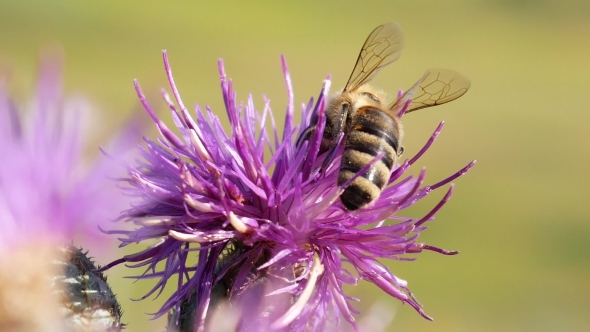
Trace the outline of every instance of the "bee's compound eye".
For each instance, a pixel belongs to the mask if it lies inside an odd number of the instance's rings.
[[[380,98],[378,98],[373,94],[369,92],[362,92],[362,94],[366,96],[372,100],[379,104],[381,103],[379,99]]]
[[[402,146],[400,146],[397,152],[397,156],[400,157],[404,152],[404,147]]]

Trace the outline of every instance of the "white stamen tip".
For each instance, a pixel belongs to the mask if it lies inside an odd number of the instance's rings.
[[[230,222],[231,225],[239,232],[243,234],[247,232],[249,229],[249,227],[232,212],[230,211],[228,214],[228,218]]]
[[[212,160],[209,154],[202,143],[195,130],[194,129],[190,129],[189,131],[190,135],[190,139],[196,151],[200,158],[204,161],[210,161]]]
[[[172,217],[152,216],[148,216],[150,217],[139,217],[132,219],[133,223],[138,225],[147,226],[156,226],[173,225]]]
[[[172,230],[169,231],[169,236],[179,241],[184,242],[200,242],[201,237],[200,235],[188,234],[179,232]]]
[[[186,203],[193,208],[201,212],[205,213],[210,212],[214,212],[210,203],[206,203],[200,202],[194,199],[189,195],[185,193],[184,198]]]

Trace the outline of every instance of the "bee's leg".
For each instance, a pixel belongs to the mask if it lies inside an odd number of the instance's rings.
[[[350,110],[350,104],[348,103],[343,103],[342,106],[339,118],[337,124],[336,130],[333,131],[333,135],[335,139],[336,138],[343,132],[344,132],[346,127],[347,127],[347,123],[349,119],[348,114]]]
[[[338,150],[337,148],[338,146],[338,142],[340,142],[340,138],[344,136],[342,132],[333,142],[330,146],[329,149],[330,149],[326,157],[323,162],[321,167],[320,170],[325,170],[330,164],[333,160]]]
[[[303,143],[304,142],[310,139],[313,135],[315,131],[316,127],[316,125],[314,124],[312,124],[304,130],[298,138],[296,142],[296,147],[299,149]]]
[[[404,147],[402,146],[400,146],[397,152],[397,157],[401,157],[404,152]]]
[[[311,125],[305,129],[297,139],[296,144],[297,149],[301,148],[304,142],[309,140],[314,134],[317,126],[315,125]],[[322,154],[329,149],[335,144],[329,136],[329,132],[324,131],[318,154]]]
[[[332,124],[331,121],[327,121],[326,126],[328,130],[328,125],[330,125],[329,137],[326,137],[327,129],[324,133],[324,137],[322,147],[324,147],[324,142],[328,142],[323,150],[324,151],[329,149],[329,153],[324,160],[322,165],[321,170],[324,170],[331,162],[335,156],[338,149],[337,148],[343,134],[347,125],[348,114],[350,109],[350,104],[346,103],[343,103],[339,114],[338,121],[336,121],[336,128],[332,128]]]

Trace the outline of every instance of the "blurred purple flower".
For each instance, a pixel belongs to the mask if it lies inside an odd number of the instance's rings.
[[[40,60],[36,97],[25,107],[28,112],[22,112],[10,95],[8,75],[0,76],[0,154],[5,157],[0,167],[0,222],[3,230],[0,236],[0,267],[2,271],[0,287],[0,299],[5,305],[0,315],[0,325],[14,330],[31,331],[99,330],[120,331],[122,327],[119,304],[102,274],[94,272],[96,266],[86,253],[70,245],[75,234],[94,241],[85,243],[85,248],[103,244],[97,236],[107,239],[98,227],[112,221],[129,201],[122,196],[111,177],[123,169],[123,157],[137,141],[142,125],[134,119],[113,139],[111,151],[116,158],[101,156],[91,163],[83,163],[85,144],[90,135],[90,125],[96,128],[97,124],[91,122],[91,105],[82,97],[62,97],[62,53],[52,49],[43,53]],[[21,257],[15,263],[14,257]],[[104,248],[98,253],[105,254]]]
[[[44,53],[41,57],[35,98],[25,108],[29,112],[22,112],[9,93],[9,78],[4,74],[0,87],[0,154],[5,157],[0,167],[0,218],[2,225],[2,234],[0,238],[0,252],[21,241],[31,243],[37,238],[58,243],[70,243],[74,234],[101,235],[97,226],[114,219],[124,206],[122,196],[108,176],[114,176],[122,161],[100,156],[92,163],[83,163],[85,145],[90,125],[98,126],[90,121],[91,105],[82,97],[62,97],[62,53],[52,50]],[[113,141],[113,155],[120,156],[136,142],[140,127],[133,122]]]
[[[415,219],[397,216],[398,212],[412,205],[432,191],[449,183],[469,170],[474,162],[434,185],[424,186],[424,168],[417,177],[404,174],[432,144],[442,129],[442,122],[418,155],[394,168],[389,184],[375,204],[354,212],[347,211],[338,198],[343,189],[336,186],[342,146],[332,162],[321,169],[327,154],[317,155],[322,135],[317,135],[297,150],[294,140],[309,124],[313,114],[319,118],[319,134],[324,123],[330,77],[325,81],[317,101],[303,105],[302,124],[294,125],[293,92],[289,73],[283,58],[283,68],[289,100],[281,138],[267,100],[262,112],[257,111],[250,95],[246,103],[237,103],[232,81],[228,80],[221,59],[219,65],[222,92],[232,131],[227,135],[219,120],[207,106],[204,112],[197,104],[194,116],[185,108],[174,82],[165,51],[164,63],[176,105],[166,92],[162,92],[180,136],[175,135],[156,115],[146,101],[137,83],[135,87],[140,99],[155,122],[162,137],[156,141],[145,138],[146,146],[141,152],[144,160],[129,168],[127,193],[143,200],[123,213],[120,218],[140,226],[134,231],[110,231],[121,236],[122,246],[148,240],[158,241],[147,249],[112,262],[107,268],[125,262],[136,268],[145,266],[146,270],[138,279],[156,278],[158,282],[144,298],[163,289],[172,276],[178,276],[178,288],[155,315],[160,316],[172,310],[177,313],[190,307],[195,310],[191,325],[197,330],[205,330],[207,314],[218,306],[220,297],[235,302],[243,318],[238,322],[240,329],[323,330],[329,326],[337,326],[342,318],[356,327],[352,299],[343,292],[343,284],[355,284],[361,279],[370,281],[390,295],[412,306],[425,318],[429,319],[409,290],[405,281],[396,277],[379,259],[413,260],[402,255],[429,250],[449,255],[457,253],[417,242],[419,233],[426,229],[425,225],[448,200],[453,192],[452,184],[443,199],[424,217]],[[198,252],[196,262],[189,264],[192,252]],[[265,128],[269,120],[274,130],[269,134]],[[396,222],[384,224],[388,217]]]

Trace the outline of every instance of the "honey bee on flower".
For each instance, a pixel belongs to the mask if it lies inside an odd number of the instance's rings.
[[[372,92],[365,85],[379,69],[396,58],[401,48],[395,47],[374,66],[363,61],[378,59],[362,54],[390,44],[389,35],[398,34],[397,25],[385,25],[375,30],[366,42],[347,86],[336,98],[329,100],[330,75],[324,82],[318,97],[303,107],[301,124],[294,123],[294,96],[289,72],[284,57],[282,63],[288,97],[288,106],[281,139],[275,126],[269,133],[266,124],[273,117],[268,106],[260,112],[251,97],[241,104],[220,59],[219,66],[222,95],[231,126],[230,132],[225,132],[215,111],[197,105],[194,111],[187,109],[175,85],[167,54],[163,53],[165,68],[173,95],[162,94],[174,119],[174,131],[163,122],[147,102],[136,81],[135,85],[139,98],[157,126],[161,136],[158,140],[146,139],[141,152],[143,161],[129,166],[126,191],[140,200],[121,215],[121,219],[138,225],[136,230],[113,231],[125,245],[152,240],[157,242],[146,249],[112,262],[105,269],[121,263],[146,270],[137,279],[154,278],[159,282],[146,296],[163,289],[173,275],[179,278],[178,287],[157,313],[157,317],[172,312],[169,325],[183,330],[206,330],[209,316],[222,302],[229,301],[240,313],[239,326],[244,330],[320,331],[336,326],[343,319],[356,328],[352,299],[344,293],[343,286],[364,279],[374,284],[390,295],[411,306],[426,318],[430,319],[403,281],[382,263],[382,259],[409,260],[402,256],[428,250],[450,255],[458,253],[418,242],[418,235],[453,193],[453,184],[439,203],[425,216],[418,218],[403,217],[399,214],[434,190],[445,186],[472,168],[474,161],[443,180],[425,186],[424,168],[417,177],[406,174],[438,137],[443,125],[438,126],[423,148],[412,158],[401,161],[401,127],[398,120],[403,113],[457,99],[470,87],[467,80],[452,71],[431,70],[408,91],[387,105],[381,94]],[[379,190],[368,199],[350,197],[360,193],[354,186],[364,177]],[[356,140],[369,130],[388,129],[375,136],[374,144],[363,150]],[[426,94],[436,82],[445,85],[438,96]],[[389,119],[375,112],[386,108]],[[353,156],[360,150],[371,156]],[[271,156],[265,159],[265,149],[270,147]],[[391,44],[402,39],[394,37]]]

